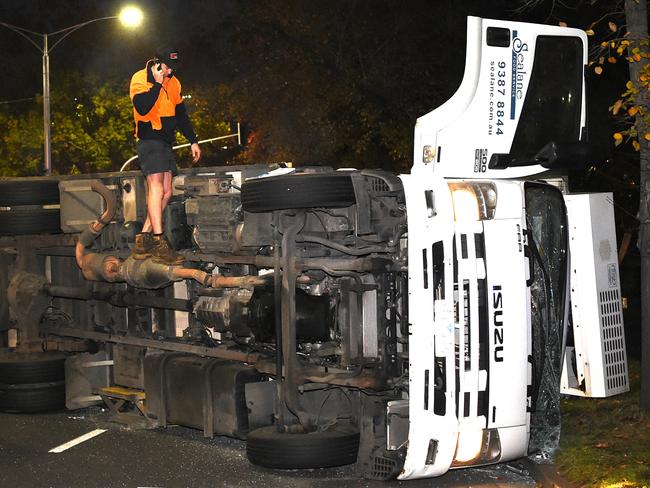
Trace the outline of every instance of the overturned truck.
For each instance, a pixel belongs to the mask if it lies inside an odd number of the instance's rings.
[[[17,331],[17,342],[0,357],[0,409],[12,412],[81,407],[106,401],[115,419],[161,428],[173,423],[204,430],[205,436],[223,435],[246,439],[250,462],[273,468],[317,468],[356,463],[360,474],[377,479],[439,476],[451,468],[503,462],[537,452],[548,455],[558,444],[560,391],[583,396],[606,396],[628,390],[611,198],[606,195],[566,195],[557,177],[552,185],[534,176],[589,164],[584,94],[585,34],[574,29],[469,18],[465,76],[456,94],[442,106],[417,120],[412,173],[398,176],[382,171],[264,165],[184,170],[174,179],[174,195],[165,212],[166,235],[186,260],[178,267],[130,257],[130,250],[146,214],[143,176],[130,172],[52,179],[19,179],[0,182],[0,275],[2,328]]]

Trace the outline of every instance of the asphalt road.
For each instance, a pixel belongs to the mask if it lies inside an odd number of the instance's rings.
[[[257,487],[336,488],[359,487],[377,488],[468,487],[530,487],[539,486],[522,464],[500,465],[482,469],[468,469],[452,471],[440,478],[423,480],[383,482],[357,479],[351,467],[316,470],[275,471],[251,465],[246,458],[244,442],[226,438],[204,439],[200,431],[179,427],[150,430],[135,430],[107,421],[101,409],[93,408],[79,411],[37,415],[22,415],[0,414],[0,486],[16,488],[61,487],[150,487],[162,488],[185,487]],[[98,428],[107,429],[107,432],[58,454],[47,452],[53,448]]]

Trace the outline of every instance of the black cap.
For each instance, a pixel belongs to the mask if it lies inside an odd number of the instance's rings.
[[[159,62],[166,64],[169,68],[176,69],[179,67],[179,53],[177,49],[168,47],[166,47],[157,50],[155,57]]]

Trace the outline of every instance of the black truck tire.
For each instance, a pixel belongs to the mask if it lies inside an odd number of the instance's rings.
[[[30,413],[45,412],[61,410],[65,408],[65,381],[56,381],[58,382],[36,383],[22,384],[12,385],[0,384],[0,411],[11,413]]]
[[[0,356],[0,411],[15,413],[33,413],[60,410],[65,408],[65,375],[64,366],[66,355],[57,352],[29,353],[8,352]]]
[[[335,426],[323,432],[319,431],[301,434],[295,433],[280,433],[275,426],[267,426],[250,432],[247,438],[247,457],[251,463],[268,468],[287,469],[324,468],[346,465],[356,462],[358,453],[360,435],[358,430],[350,426]]]
[[[34,181],[0,181],[0,206],[42,205],[51,204],[58,204],[60,200],[58,184],[58,180],[36,180]]]
[[[312,173],[294,174],[254,179],[245,181],[241,188],[241,197],[243,210],[254,213],[267,212],[277,210],[326,207],[333,208],[344,208],[356,203],[353,184],[349,172],[330,172],[328,173]]]
[[[0,384],[11,385],[34,383],[41,383],[56,382],[64,380],[65,375],[64,366],[66,355],[57,352],[35,353],[18,353],[14,352],[0,356]]]
[[[0,235],[11,236],[17,235],[46,234],[60,233],[60,211],[58,208],[54,209],[38,208],[26,208],[13,208],[10,210],[0,210]]]

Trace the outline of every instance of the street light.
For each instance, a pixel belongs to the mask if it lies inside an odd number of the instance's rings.
[[[127,6],[122,9],[119,15],[102,17],[83,22],[51,33],[39,33],[0,21],[0,25],[5,27],[15,32],[20,35],[37,48],[42,54],[43,82],[43,111],[44,133],[44,171],[48,176],[52,172],[51,149],[51,141],[50,132],[51,126],[50,103],[49,58],[49,53],[64,39],[73,32],[87,25],[100,21],[112,19],[119,19],[124,26],[132,28],[138,26],[141,22],[143,18],[143,13],[139,8],[132,6]],[[49,41],[51,36],[61,36],[49,47]],[[42,40],[42,45],[38,44],[33,38],[33,36]]]

